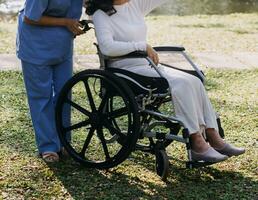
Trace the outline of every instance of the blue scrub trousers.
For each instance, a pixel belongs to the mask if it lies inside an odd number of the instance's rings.
[[[50,66],[46,65],[37,65],[22,61],[22,66],[24,81],[27,93],[29,106],[33,125],[35,133],[37,146],[40,154],[47,152],[59,152],[61,148],[60,139],[59,141],[58,135],[55,124],[55,105],[60,91],[64,85],[72,76],[72,70],[73,62],[72,58],[59,64]],[[63,118],[66,127],[70,125],[70,106],[68,106],[64,109]]]

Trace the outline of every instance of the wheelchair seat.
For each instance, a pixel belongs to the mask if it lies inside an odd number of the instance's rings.
[[[135,95],[143,94],[145,95],[149,94],[150,90],[152,90],[152,93],[155,94],[165,94],[168,92],[169,86],[169,85],[166,79],[161,77],[153,77],[145,76],[134,73],[127,70],[116,68],[107,67],[105,70],[109,71],[124,79],[130,88],[131,88]]]

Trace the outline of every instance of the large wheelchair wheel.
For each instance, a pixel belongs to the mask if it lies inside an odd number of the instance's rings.
[[[139,136],[140,122],[140,117],[137,104],[132,91],[120,78],[109,72],[101,70],[86,70],[76,75],[66,83],[59,96],[56,108],[56,125],[60,140],[67,151],[75,160],[87,167],[105,169],[113,167],[124,161],[129,155],[134,147]],[[70,107],[70,121],[67,125],[64,114]]]

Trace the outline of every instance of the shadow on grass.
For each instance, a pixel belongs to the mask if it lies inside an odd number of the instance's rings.
[[[170,172],[167,184],[163,183],[155,173],[154,166],[155,159],[151,156],[146,156],[141,153],[135,153],[123,163],[116,168],[106,171],[101,171],[94,169],[88,169],[82,167],[70,159],[48,167],[42,164],[40,160],[34,157],[33,152],[36,150],[32,126],[27,114],[27,106],[25,103],[25,95],[19,93],[16,78],[16,74],[8,74],[13,77],[6,76],[6,89],[2,86],[0,107],[2,112],[0,123],[0,145],[3,158],[9,162],[5,163],[0,163],[7,166],[4,170],[4,175],[0,174],[0,188],[10,193],[15,191],[29,199],[34,195],[39,199],[67,199],[60,195],[66,195],[76,200],[87,199],[178,199],[256,199],[258,195],[257,193],[258,183],[256,178],[252,176],[257,168],[254,161],[249,159],[255,157],[252,153],[239,162],[242,168],[240,172],[233,171],[233,164],[229,161],[213,166],[200,169],[189,170],[184,168],[182,164],[176,161],[171,161]],[[248,107],[239,108],[239,105],[228,104],[221,101],[215,103],[230,110],[236,110],[239,116],[244,109],[247,114],[253,113],[246,108]],[[208,89],[217,89],[219,84],[215,80],[208,82]],[[249,117],[248,120],[249,125],[243,129],[244,131],[255,128],[250,122],[253,118]],[[252,141],[255,136],[253,133],[246,138],[246,141]],[[61,198],[52,198],[55,195]],[[226,123],[227,127],[232,123]],[[4,169],[0,166],[0,172]],[[3,177],[7,180],[3,183]],[[18,155],[17,158],[12,155]]]
[[[123,165],[124,170],[130,170],[135,165],[139,165],[144,168],[153,172],[153,176],[149,178],[142,178],[141,174],[136,172],[134,176],[130,176],[116,169],[101,171],[94,169],[89,169],[81,167],[70,160],[64,162],[60,165],[50,166],[56,176],[62,183],[71,196],[75,199],[160,199],[254,199],[257,195],[255,189],[258,184],[250,178],[244,176],[239,172],[219,170],[212,167],[208,167],[200,169],[192,169],[194,170],[185,169],[181,166],[174,165],[170,166],[170,173],[168,183],[162,183],[155,174],[153,168],[154,159],[148,156],[145,160],[139,159],[135,156],[133,161]],[[147,172],[145,176],[149,176]]]
[[[62,187],[71,196],[76,200],[87,199],[162,199],[250,199],[255,199],[258,195],[255,188],[258,188],[258,182],[253,180],[248,174],[236,172],[227,169],[227,167],[221,167],[217,165],[200,169],[192,169],[194,170],[185,169],[181,163],[176,161],[171,161],[170,172],[167,184],[163,183],[155,173],[154,157],[145,155],[139,152],[132,154],[129,159],[119,166],[111,170],[105,171],[84,168],[70,159],[63,161],[57,165],[49,165],[50,170],[54,172],[54,176],[61,182]],[[1,141],[5,142],[6,148],[13,152],[24,154],[31,154],[35,149],[33,131],[29,119],[21,117],[19,117],[24,120],[14,121],[10,120],[3,128],[4,132],[2,132]],[[36,175],[28,174],[39,178],[43,175],[36,176],[38,172],[32,172]],[[38,188],[38,193],[44,196],[44,192]],[[248,162],[246,168],[251,168]],[[236,109],[233,105],[231,109]],[[227,165],[227,161],[223,163]]]
[[[63,165],[59,165],[54,167],[50,166],[59,180],[60,180],[66,189],[73,198],[78,200],[85,199],[137,199],[140,197],[151,198],[151,195],[145,192],[144,189],[150,186],[145,182],[136,177],[132,177],[122,173],[111,170],[100,170],[84,168],[80,166],[75,166],[74,162],[67,162]]]

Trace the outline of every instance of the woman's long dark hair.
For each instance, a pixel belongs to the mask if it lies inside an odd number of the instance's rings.
[[[99,9],[103,11],[109,15],[110,16],[115,13],[116,13],[116,11],[114,7],[113,6],[113,0],[86,0],[85,4],[86,10],[86,14],[91,15],[92,15]]]

